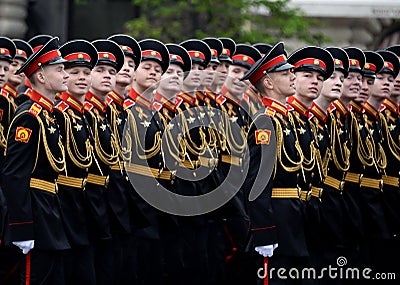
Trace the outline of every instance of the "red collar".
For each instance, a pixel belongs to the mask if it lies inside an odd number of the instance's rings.
[[[344,104],[340,99],[335,99],[337,100],[333,101],[328,109],[329,114],[330,113],[337,109],[342,116],[346,117],[348,113],[348,110]]]
[[[387,108],[388,109],[392,112],[398,114],[400,113],[399,109],[399,105],[398,107],[395,102],[388,98],[385,98],[384,101],[383,101],[379,111],[381,112],[385,109]]]
[[[140,96],[140,94],[133,88],[131,88],[128,94],[128,98],[129,97],[134,101],[136,101],[136,98]]]
[[[85,112],[84,111],[84,105],[78,100],[73,96],[67,92],[62,92],[61,96],[61,100],[62,100],[66,103],[72,108],[76,110],[81,113]]]
[[[136,96],[136,103],[143,107],[144,107],[149,110],[152,110],[153,108],[152,102],[150,101],[149,101],[143,97],[142,96],[138,96],[137,98]]]
[[[8,83],[6,83],[4,84],[2,89],[4,90],[14,98],[17,98],[18,94],[18,93],[17,89]]]
[[[106,106],[104,102],[95,95],[89,91],[88,91],[85,96],[85,99],[94,106],[94,107],[102,112],[106,112]]]
[[[245,94],[247,94],[249,98],[252,102],[256,102],[256,103],[261,101],[259,96],[257,92],[258,91],[256,91],[251,87],[249,87],[245,92]]]
[[[312,115],[316,117],[321,121],[325,123],[328,117],[328,115],[326,111],[325,111],[318,105],[314,102],[313,101],[312,107],[310,109],[309,117],[312,117]]]
[[[197,98],[190,95],[190,94],[183,91],[182,91],[178,93],[177,97],[181,97],[185,102],[189,103],[191,107],[193,107],[197,105]]]
[[[349,105],[348,110],[351,111],[356,112],[361,114],[363,111],[363,106],[353,101],[351,101]]]
[[[175,103],[169,100],[159,93],[157,91],[154,96],[154,101],[159,103],[164,107],[165,107],[172,112],[176,113],[175,112],[176,110],[183,101],[183,99],[182,98],[177,96],[176,98],[176,102]]]
[[[232,103],[238,106],[241,106],[242,104],[242,100],[240,99],[234,99],[233,100],[234,96],[232,96],[225,85],[223,85],[220,91],[221,94],[228,100]]]
[[[262,100],[262,104],[266,107],[266,113],[270,115],[272,115],[272,113],[278,112],[285,116],[287,116],[288,111],[284,105],[278,101],[271,98],[264,97]],[[271,109],[272,111],[272,112],[270,111]]]
[[[30,95],[30,99],[39,104],[39,105],[43,107],[50,112],[52,112],[54,105],[54,103],[50,100],[34,90],[32,90]]]
[[[287,100],[287,104],[294,108],[297,111],[301,114],[307,117],[308,117],[309,110],[308,109],[305,105],[293,96],[290,96]],[[290,110],[290,107],[289,108]]]
[[[206,96],[215,101],[218,94],[213,91],[208,87],[206,87],[206,91],[205,92]]]
[[[124,97],[114,90],[108,93],[108,98],[106,99],[110,99],[109,103],[108,104],[112,103],[110,102],[115,102],[117,104],[121,106],[123,106],[124,101]]]
[[[366,103],[365,101],[363,110],[367,113],[371,115],[376,119],[379,117],[379,111],[373,106],[367,102]]]

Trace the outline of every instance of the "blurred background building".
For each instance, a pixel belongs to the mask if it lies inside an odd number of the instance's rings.
[[[28,39],[37,34],[45,34],[56,35],[60,37],[61,42],[74,38],[84,38],[90,40],[108,36],[115,33],[125,33],[125,22],[141,15],[140,7],[134,5],[132,0],[0,0],[0,34],[12,38]],[[319,32],[331,40],[331,44],[339,46],[353,45],[365,49],[375,49],[394,44],[400,43],[400,0],[290,0],[289,6],[300,8],[306,17],[319,20],[319,24],[310,28],[312,32]],[[305,45],[305,43],[295,39],[281,39],[292,49]],[[257,10],[257,14],[263,14],[268,18],[268,11]]]

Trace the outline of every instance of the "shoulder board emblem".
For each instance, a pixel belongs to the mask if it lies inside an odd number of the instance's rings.
[[[33,103],[29,110],[29,113],[36,117],[39,115],[42,109],[42,108],[39,104],[35,102],[36,103]]]
[[[1,96],[2,96],[6,98],[8,98],[9,94],[9,92],[3,89],[1,89]]]
[[[65,112],[69,107],[69,106],[66,102],[62,101],[61,101],[54,107],[61,112]]]
[[[286,109],[289,111],[293,111],[294,110],[293,106],[289,105],[291,104],[286,104]]]
[[[93,105],[89,102],[85,102],[84,107],[85,110],[87,111],[91,111],[93,109]]]
[[[106,99],[106,106],[109,106],[112,102],[113,100],[109,95]]]
[[[124,100],[123,106],[124,110],[128,109],[129,108],[134,105],[135,105],[135,101],[132,100],[128,98]]]
[[[270,144],[271,130],[267,130],[261,129],[255,131],[255,136],[256,144]]]
[[[264,113],[268,116],[272,118],[275,116],[276,110],[273,109],[269,107],[266,107],[265,111]]]
[[[183,99],[182,97],[178,96],[176,98],[175,108],[178,108],[184,100]]]
[[[222,95],[218,95],[215,100],[219,105],[222,105],[227,99]]]
[[[249,103],[250,99],[248,94],[244,93],[243,95],[243,99],[248,103]]]
[[[23,142],[24,143],[28,143],[31,135],[32,131],[31,129],[19,126],[18,128],[17,126],[15,137],[15,141]]]
[[[163,105],[160,103],[155,101],[154,103],[153,101],[153,107],[158,113],[160,111]]]

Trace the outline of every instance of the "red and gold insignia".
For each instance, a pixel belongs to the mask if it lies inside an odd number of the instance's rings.
[[[135,105],[135,101],[132,100],[128,98],[124,100],[123,106],[124,110],[128,109],[129,108],[134,105]]]
[[[266,115],[272,118],[274,118],[276,111],[273,109],[269,107],[266,107],[265,112]]]
[[[91,103],[87,102],[85,102],[84,107],[85,110],[87,111],[91,111],[93,109],[93,105]]]
[[[69,106],[66,102],[62,101],[61,101],[54,107],[61,112],[65,112],[65,110],[67,110]]]
[[[255,132],[255,136],[256,144],[267,144],[267,146],[270,142],[271,131],[269,130],[256,130]]]
[[[153,102],[153,107],[156,111],[160,111],[162,107],[162,104],[158,102]]]
[[[33,103],[29,110],[29,113],[36,117],[38,116],[42,109],[42,107],[37,103]]]
[[[219,105],[222,105],[227,99],[222,95],[218,95],[215,100]]]
[[[17,127],[16,131],[15,140],[16,141],[22,142],[24,143],[28,143],[32,132],[32,130],[28,128],[22,127]]]

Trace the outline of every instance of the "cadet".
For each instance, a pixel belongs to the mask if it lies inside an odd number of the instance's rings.
[[[16,48],[13,42],[9,39],[4,37],[0,37],[0,87],[1,91],[0,100],[0,152],[1,150],[0,159],[0,171],[2,171],[4,160],[4,151],[6,147],[8,129],[16,107],[14,103],[14,95],[16,92],[14,88],[7,83],[9,78],[13,75],[20,66],[16,67],[14,55],[16,54]],[[13,274],[13,269],[17,262],[17,248],[9,246],[4,247],[4,232],[6,224],[7,210],[6,202],[3,193],[2,187],[0,187],[0,280],[15,279],[17,278],[16,273]],[[15,77],[19,77],[19,75],[14,75]]]
[[[202,39],[209,47],[212,53],[210,62],[201,74],[202,79],[200,85],[196,94],[198,100],[198,104],[202,106],[206,105],[210,108],[215,101],[211,99],[215,95],[211,89],[211,87],[217,75],[217,70],[218,66],[222,63],[218,59],[223,50],[223,44],[219,39],[210,37]],[[207,91],[211,97],[207,96]]]
[[[227,76],[228,70],[229,65],[232,63],[232,57],[235,52],[236,48],[236,44],[235,41],[230,38],[226,38],[225,37],[221,38],[217,38],[223,43],[223,48],[222,52],[219,57],[220,64],[218,66],[216,70],[217,74],[212,85],[210,89],[217,94],[219,93],[221,88],[225,81]]]
[[[108,40],[97,40],[92,43],[98,51],[98,60],[97,65],[91,70],[92,84],[85,96],[86,100],[85,105],[85,115],[92,130],[94,141],[94,162],[89,169],[85,193],[88,204],[87,207],[89,215],[88,219],[89,229],[94,248],[95,271],[97,284],[113,284],[113,275],[116,269],[113,258],[114,254],[113,234],[123,226],[129,226],[129,224],[121,224],[121,217],[116,209],[122,208],[121,215],[127,214],[126,205],[117,203],[112,197],[120,194],[113,188],[108,188],[109,176],[112,169],[120,169],[120,152],[119,143],[116,137],[113,133],[107,118],[107,110],[106,102],[108,93],[115,88],[116,76],[117,72],[121,69],[124,63],[124,55],[121,49],[115,42]]]
[[[125,95],[124,93],[127,86],[131,86],[134,76],[135,71],[140,63],[141,59],[141,50],[139,45],[135,39],[126,35],[119,34],[109,37],[108,39],[118,44],[125,55],[124,64],[116,77],[116,84],[114,90],[109,93],[107,99],[107,117],[114,135],[119,143],[119,148],[121,149],[119,166],[112,168],[110,175],[110,181],[109,186],[110,192],[109,199],[113,200],[112,204],[114,206],[119,222],[118,228],[114,229],[113,241],[114,245],[114,262],[116,265],[114,275],[114,281],[118,284],[131,284],[135,276],[134,268],[136,258],[134,252],[134,231],[141,227],[143,222],[143,216],[138,210],[136,200],[136,193],[126,173],[123,163],[124,159],[123,154],[122,141],[124,129],[127,118],[127,114],[124,108]]]
[[[68,75],[64,70],[63,59],[58,49],[58,38],[53,38],[26,61],[16,73],[24,72],[31,82],[33,90],[30,99],[19,107],[10,126],[3,172],[3,182],[5,195],[7,200],[9,216],[10,241],[21,249],[21,284],[64,284],[64,278],[62,262],[64,250],[70,248],[64,229],[57,192],[56,182],[59,173],[65,169],[65,155],[57,123],[53,114],[53,103],[56,92],[66,91]]]
[[[320,161],[323,180],[314,180],[313,182],[310,203],[318,203],[318,207],[320,218],[320,224],[319,229],[314,231],[320,242],[313,247],[317,254],[317,261],[318,268],[322,268],[330,264],[334,264],[339,256],[343,256],[343,241],[344,237],[343,224],[345,211],[342,196],[343,185],[342,180],[349,164],[348,157],[348,150],[346,143],[345,136],[341,134],[340,123],[340,112],[337,117],[333,112],[329,114],[328,109],[333,101],[339,99],[342,92],[344,78],[348,76],[349,60],[347,53],[342,49],[338,47],[329,47],[325,49],[334,57],[334,71],[330,77],[324,81],[320,96],[314,100],[313,104],[310,110],[310,121],[315,134],[320,156],[316,158]],[[330,282],[336,282],[340,283],[340,280],[330,280]]]
[[[373,165],[365,166],[364,175],[361,182],[361,196],[362,200],[361,207],[365,227],[364,228],[366,243],[367,258],[370,265],[374,270],[386,270],[391,267],[391,262],[387,261],[387,256],[392,250],[389,246],[390,234],[386,204],[383,192],[383,177],[387,176],[386,169],[390,169],[387,158],[389,155],[393,160],[393,152],[384,152],[390,149],[382,146],[391,142],[386,142],[388,130],[380,124],[385,122],[381,120],[379,110],[384,99],[389,97],[394,81],[399,72],[399,60],[396,54],[389,51],[378,51],[376,52],[365,52],[367,62],[364,69],[369,65],[376,74],[375,82],[370,88],[370,95],[364,106],[364,115],[366,122],[366,127],[369,131],[373,141],[372,150],[374,157]],[[369,73],[364,70],[364,76]],[[374,58],[370,57],[374,54]]]
[[[248,72],[244,78],[248,78],[261,94],[265,109],[260,118],[266,121],[264,116],[271,119],[275,130],[276,142],[276,157],[272,176],[268,185],[263,187],[265,189],[262,196],[266,199],[262,205],[268,210],[259,212],[260,217],[264,217],[270,226],[259,227],[260,231],[253,232],[259,234],[258,245],[270,245],[259,249],[263,256],[270,257],[268,267],[283,268],[299,267],[305,264],[304,257],[308,254],[305,240],[304,227],[304,219],[300,197],[297,187],[297,180],[303,159],[302,152],[297,137],[297,131],[294,125],[292,113],[288,112],[285,105],[287,97],[295,95],[295,76],[293,72],[293,65],[288,64],[283,42],[279,42]],[[262,156],[261,166],[252,165],[250,160],[250,169],[253,174],[258,172],[258,168],[263,169],[270,169],[272,159],[268,159],[268,153],[259,153],[268,150],[268,144],[274,146],[274,137],[269,125],[265,124],[260,126],[258,130],[251,129],[249,136],[249,142],[251,137],[256,146],[253,156]],[[272,277],[269,284],[286,284],[287,280],[280,280]],[[270,205],[268,208],[268,195],[271,195]],[[277,234],[277,242],[272,238]],[[261,168],[267,161],[269,164]]]
[[[382,133],[384,140],[382,145],[387,159],[386,175],[382,175],[383,183],[383,192],[387,213],[388,222],[391,239],[388,246],[391,249],[390,254],[397,257],[400,253],[400,208],[397,206],[400,201],[400,192],[398,191],[400,186],[399,180],[400,170],[400,166],[399,162],[400,158],[400,139],[399,104],[400,94],[399,89],[400,75],[398,74],[394,81],[394,85],[389,98],[385,98],[380,109],[380,121],[382,128]],[[399,58],[400,54],[400,45],[396,45],[387,48],[388,51],[393,51]],[[388,270],[392,268],[393,264],[391,264]]]
[[[96,284],[95,279],[93,252],[89,238],[85,197],[84,193],[88,171],[93,161],[93,139],[91,135],[90,128],[84,115],[84,107],[85,95],[91,86],[91,69],[96,65],[98,57],[97,51],[92,44],[84,40],[75,40],[66,43],[60,49],[61,54],[66,61],[65,70],[69,75],[67,92],[62,92],[61,100],[57,102],[54,112],[58,123],[66,152],[66,169],[58,176],[57,183],[61,207],[66,233],[71,246],[65,253],[64,263],[66,284]]]
[[[145,194],[157,197],[156,193],[163,191],[157,181],[166,188],[171,179],[171,171],[164,171],[164,161],[161,149],[161,138],[163,126],[158,117],[154,115],[153,102],[154,91],[162,76],[168,69],[170,59],[168,50],[162,42],[152,39],[145,39],[138,42],[141,49],[141,61],[136,71],[134,84],[124,105],[128,118],[124,138],[124,146],[126,152],[127,171],[134,188],[139,195],[138,204],[149,223],[146,227],[139,229],[135,232],[136,240],[136,279],[137,284],[162,284],[165,273],[163,267],[165,262],[163,254],[160,226],[167,227],[172,227],[171,231],[177,231],[176,223],[168,218],[164,220],[160,218],[163,214],[152,205],[146,198]]]

